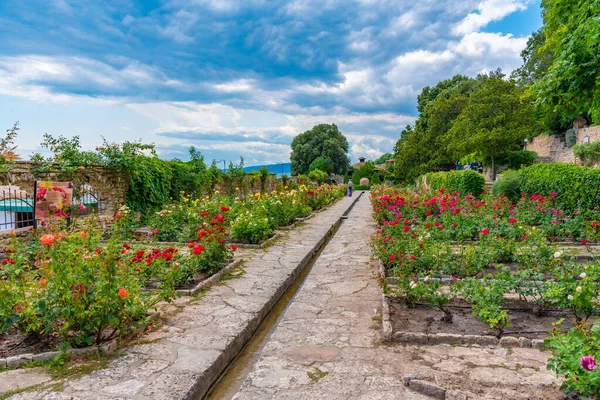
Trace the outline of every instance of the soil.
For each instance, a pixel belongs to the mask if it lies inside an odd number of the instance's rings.
[[[4,358],[24,354],[35,354],[57,350],[56,349],[59,342],[57,338],[51,338],[41,337],[37,335],[29,334],[22,335],[20,334],[0,334],[0,358]]]
[[[434,334],[439,333],[469,335],[485,335],[496,336],[498,332],[487,324],[480,321],[478,317],[471,315],[472,309],[465,304],[452,305],[448,307],[453,312],[453,321],[450,323],[442,321],[444,314],[441,310],[431,308],[425,305],[418,305],[413,308],[408,308],[399,300],[390,299],[390,315],[394,332],[402,331],[407,332]],[[530,311],[523,311],[523,304],[516,302],[508,306],[510,326],[506,327],[504,336],[525,337],[531,339],[542,339],[548,336],[546,332],[552,329],[552,323],[557,321],[561,318],[565,318],[564,328],[568,329],[572,326],[570,314],[563,311],[549,311],[541,317]]]
[[[209,278],[211,275],[206,272],[202,271],[201,271],[197,273],[188,281],[188,283],[178,286],[176,289],[180,290],[184,290],[191,289],[195,287],[201,282]]]

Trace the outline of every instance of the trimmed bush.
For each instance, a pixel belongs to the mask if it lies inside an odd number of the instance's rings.
[[[493,195],[503,195],[507,197],[511,202],[516,203],[518,202],[521,195],[521,189],[520,184],[521,176],[517,171],[513,171],[507,170],[502,173],[502,177],[495,182],[492,187],[491,191]]]
[[[591,211],[600,208],[600,169],[594,169],[582,166],[576,166],[571,164],[559,163],[551,164],[537,164],[523,169],[519,171],[521,178],[521,190],[527,194],[535,194],[550,195],[550,193],[555,192],[555,201],[566,211]]]
[[[381,184],[381,180],[378,173],[376,172],[375,172],[372,177],[370,181],[371,185]]]
[[[462,195],[471,194],[475,196],[479,196],[483,193],[485,182],[484,176],[472,170],[468,170],[464,171],[434,172],[426,174],[419,179],[419,182],[424,182],[432,189],[437,190],[444,188],[448,191],[453,192],[457,191]]]

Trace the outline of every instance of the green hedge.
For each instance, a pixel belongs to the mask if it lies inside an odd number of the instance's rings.
[[[471,194],[475,196],[479,196],[484,192],[485,178],[480,173],[469,170],[465,170],[463,171],[435,172],[428,173],[419,178],[419,182],[423,181],[430,187],[435,190],[438,190],[444,188],[448,191],[453,192],[457,191],[462,195]]]
[[[548,195],[553,192],[556,192],[556,200],[565,211],[572,211],[579,210],[583,212],[595,210],[600,208],[600,169],[595,169],[571,164],[559,163],[553,163],[551,164],[538,164],[525,168],[520,171],[521,179],[520,185],[523,192],[527,194],[537,194]]]
[[[517,171],[506,170],[502,174],[501,178],[497,180],[493,185],[491,191],[494,196],[499,195],[503,195],[510,199],[513,203],[517,203],[521,196],[521,174]]]

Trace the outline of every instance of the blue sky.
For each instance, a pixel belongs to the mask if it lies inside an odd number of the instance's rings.
[[[403,127],[415,121],[417,96],[422,88],[459,73],[470,75],[501,68],[508,73],[522,63],[518,53],[525,47],[528,36],[542,25],[539,0],[245,0],[241,1],[225,0],[24,0],[0,2],[0,128],[7,129],[18,119],[21,125],[18,151],[25,158],[38,150],[43,133],[68,136],[79,135],[85,148],[95,148],[105,136],[109,141],[138,140],[155,143],[161,157],[186,159],[189,146],[199,147],[207,160],[245,158],[247,165],[288,161],[292,137],[319,123],[336,123],[349,140],[353,159],[363,155],[371,159],[392,149]]]

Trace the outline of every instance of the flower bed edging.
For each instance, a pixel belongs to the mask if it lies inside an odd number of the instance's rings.
[[[194,288],[190,289],[179,289],[174,292],[186,296],[192,296],[204,289],[207,289],[211,287],[220,282],[223,275],[227,272],[232,270],[238,266],[243,262],[243,259],[238,259],[231,262],[226,266],[208,278],[198,283]]]
[[[260,243],[256,244],[248,243],[233,242],[227,243],[229,246],[234,245],[239,248],[252,249],[262,249],[268,246],[276,240],[281,237],[280,233],[276,232],[274,235]]]
[[[539,339],[531,339],[523,337],[505,336],[499,339],[493,336],[485,335],[471,335],[449,334],[439,333],[431,334],[401,331],[394,332],[391,322],[390,307],[390,301],[388,296],[382,292],[382,337],[385,341],[402,344],[432,345],[443,344],[473,345],[488,346],[535,348],[541,348],[543,345],[543,340]],[[381,277],[387,280],[386,271],[380,259],[379,266]]]
[[[382,331],[382,339],[386,341],[391,341],[393,332],[393,328],[391,323],[390,310],[390,306],[388,298],[385,293],[382,293],[382,323],[381,327]],[[382,279],[386,279],[386,272],[383,263],[379,259],[379,273]]]
[[[80,357],[88,355],[101,353],[108,354],[112,354],[116,352],[121,343],[143,332],[151,323],[156,321],[161,313],[153,312],[148,314],[146,320],[137,327],[132,327],[126,336],[122,337],[118,337],[100,345],[96,345],[83,348],[71,348],[65,351],[69,358]],[[0,358],[0,369],[6,368],[13,369],[23,368],[27,362],[43,362],[52,360],[62,353],[59,351],[50,351],[36,354],[30,353],[22,354],[5,358]]]

